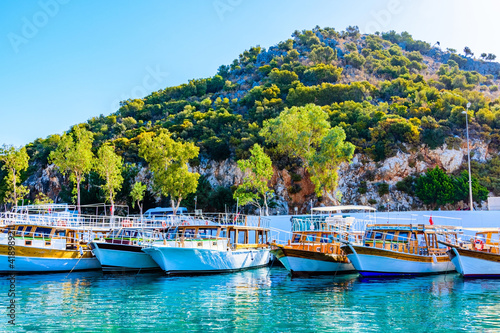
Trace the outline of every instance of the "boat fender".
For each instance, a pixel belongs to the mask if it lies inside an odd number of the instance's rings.
[[[84,255],[83,248],[81,245],[79,248],[80,255],[83,256]]]
[[[439,263],[437,261],[437,259],[435,255],[434,253],[432,256],[433,263],[434,262],[435,264]]]
[[[482,251],[484,247],[484,242],[480,239],[476,239],[474,242],[474,246],[477,251]]]

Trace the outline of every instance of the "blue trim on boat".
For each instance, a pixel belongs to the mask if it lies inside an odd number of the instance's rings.
[[[447,273],[452,272],[455,270],[451,270],[447,272],[429,273],[420,273],[398,272],[387,272],[365,271],[358,271],[359,274],[363,277],[390,277],[411,276],[417,276],[434,275]]]
[[[468,275],[463,275],[464,278],[486,278],[491,279],[493,278],[500,279],[500,275],[498,274],[466,274]]]

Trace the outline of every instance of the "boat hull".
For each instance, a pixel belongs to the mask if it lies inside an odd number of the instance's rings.
[[[307,275],[324,274],[351,273],[355,272],[354,266],[348,261],[346,256],[331,254],[326,254],[318,252],[287,248],[279,248],[271,251],[271,252],[285,267],[293,275]]]
[[[143,271],[160,270],[160,268],[156,262],[147,254],[142,251],[142,247],[137,245],[132,245],[116,244],[101,242],[92,242],[90,245],[95,255],[99,261],[104,272],[115,272],[138,271]]]
[[[431,256],[414,255],[410,254],[376,248],[367,247],[361,246],[347,245],[342,248],[353,265],[360,275],[364,277],[386,277],[409,276],[414,276],[438,274],[454,271],[455,269],[448,257],[442,256],[437,257]]]
[[[241,270],[260,267],[268,265],[270,260],[270,253],[269,249],[244,249],[231,251],[189,248],[182,248],[163,246],[153,246],[142,249],[168,274],[174,275],[177,274],[201,274],[231,272]]]
[[[15,246],[15,255],[9,257],[8,252],[8,246],[4,245],[0,245],[0,274],[21,273],[64,272],[69,271],[92,270],[101,268],[99,261],[88,251],[82,256],[79,251],[73,250],[65,250],[45,249],[19,246]]]
[[[500,255],[491,253],[455,248],[451,248],[447,253],[458,272],[465,278],[500,278]]]

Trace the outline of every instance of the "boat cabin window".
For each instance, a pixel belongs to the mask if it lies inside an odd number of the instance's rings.
[[[399,232],[398,237],[397,241],[398,240],[400,242],[407,242],[408,240],[408,232]]]
[[[422,247],[426,247],[427,245],[425,237],[425,234],[423,233],[418,233],[416,236],[418,240],[418,246]]]
[[[123,237],[128,238],[137,238],[138,234],[137,231],[133,230],[124,230],[123,233]]]
[[[37,227],[35,230],[35,235],[36,237],[40,237],[49,236],[52,230],[53,229],[49,228]]]
[[[476,239],[483,241],[483,243],[486,243],[486,234],[482,233],[478,233],[477,235],[476,233]]]
[[[170,240],[172,240],[176,238],[177,230],[178,229],[169,229],[165,235],[165,239]]]
[[[184,231],[184,237],[189,238],[194,238],[195,236],[195,229],[193,228],[186,228]]]
[[[258,235],[257,236],[258,231],[249,231],[248,234],[248,243],[251,244],[255,244],[257,243]]]
[[[240,244],[244,244],[248,243],[246,241],[246,231],[239,231],[238,234],[238,243]]]
[[[491,235],[490,242],[493,244],[494,243],[498,244],[499,242],[499,233],[492,233]]]
[[[220,233],[219,237],[224,238],[228,237],[227,236],[227,231],[224,229],[223,228],[220,232]]]
[[[54,234],[54,236],[63,237],[67,236],[66,235],[66,231],[64,230],[56,230]]]
[[[217,229],[211,228],[199,228],[197,237],[204,239],[214,238],[216,237]]]
[[[329,242],[328,234],[321,234],[321,238],[320,241],[321,243],[325,243]]]
[[[16,235],[22,235],[22,229],[25,227],[23,226],[18,226],[16,229]]]
[[[306,237],[306,241],[309,242],[314,242],[316,239],[316,234],[308,234]]]
[[[32,226],[27,226],[24,232],[24,235],[29,235],[32,229]]]
[[[373,234],[373,232],[371,231],[366,231],[365,235],[365,239],[368,240],[372,238]]]
[[[294,234],[293,237],[293,243],[299,243],[300,241],[301,235],[299,234]]]
[[[375,235],[374,239],[377,240],[381,240],[383,237],[383,233],[381,232],[376,232]]]
[[[388,241],[393,241],[394,239],[395,232],[393,231],[389,231],[391,232],[387,232],[385,236],[385,240]]]

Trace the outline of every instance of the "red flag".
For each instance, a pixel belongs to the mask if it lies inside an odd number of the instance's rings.
[[[430,226],[431,225],[433,225],[434,224],[432,218],[432,214],[429,219]]]

